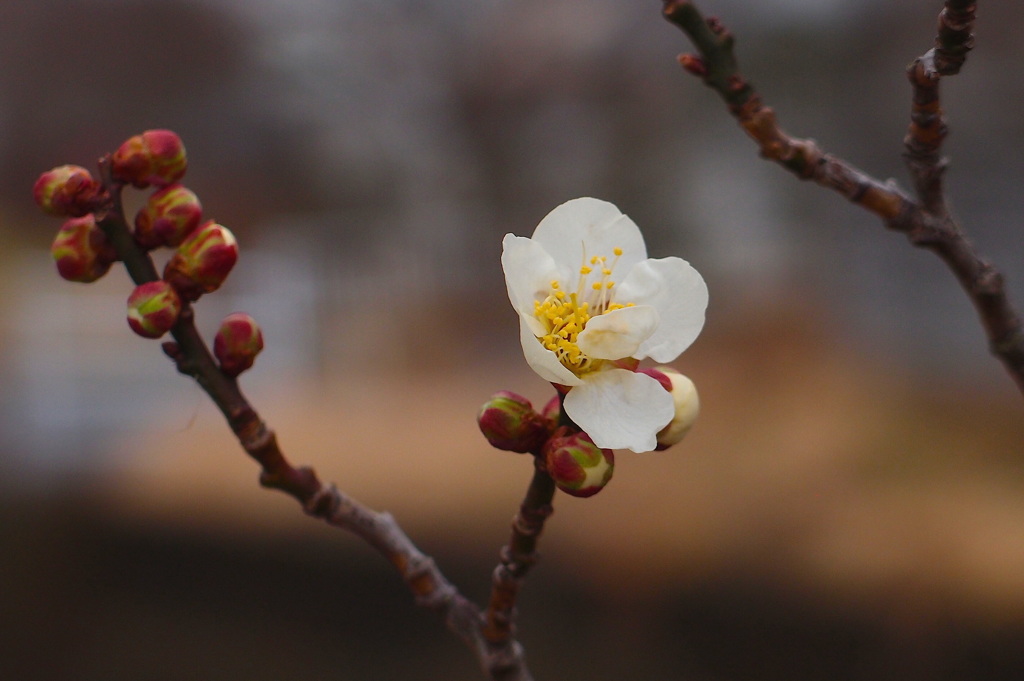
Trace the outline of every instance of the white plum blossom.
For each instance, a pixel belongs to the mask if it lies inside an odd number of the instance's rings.
[[[659,363],[671,362],[696,339],[702,328],[709,295],[703,278],[689,263],[677,257],[649,259],[639,227],[613,204],[592,198],[579,198],[558,206],[540,222],[531,239],[510,234],[504,236],[502,262],[509,298],[520,319],[520,339],[527,362],[542,378],[567,390],[563,404],[566,414],[603,449],[624,448],[640,453],[656,449],[656,436],[675,416],[674,398],[653,377],[635,371],[641,359],[650,358]]]

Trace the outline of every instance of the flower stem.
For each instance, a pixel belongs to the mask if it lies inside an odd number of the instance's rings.
[[[492,589],[489,605],[485,615],[484,636],[495,647],[504,647],[515,638],[515,606],[518,594],[526,575],[538,559],[537,544],[547,518],[553,513],[552,500],[556,488],[552,479],[544,469],[540,458],[536,456],[534,474],[519,510],[513,520],[509,542],[500,552],[501,563],[494,569]]]

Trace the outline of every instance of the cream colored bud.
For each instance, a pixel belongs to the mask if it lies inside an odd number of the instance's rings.
[[[666,376],[671,384],[670,392],[674,401],[675,414],[671,421],[657,434],[658,450],[663,450],[681,441],[691,428],[699,415],[700,407],[699,396],[693,381],[673,368],[666,366],[659,366],[655,370]]]

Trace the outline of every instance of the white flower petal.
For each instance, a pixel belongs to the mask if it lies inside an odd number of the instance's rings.
[[[525,358],[528,363],[541,378],[550,382],[570,386],[580,385],[583,381],[563,365],[553,353],[542,345],[530,327],[529,318],[520,315],[520,338]]]
[[[577,198],[554,208],[538,225],[532,237],[561,265],[577,271],[583,262],[584,257],[605,256],[610,260],[614,257],[613,249],[621,248],[623,252],[615,272],[621,277],[637,263],[646,259],[646,248],[640,231],[636,224],[613,204],[593,198]]]
[[[618,288],[617,301],[653,306],[659,312],[659,325],[652,335],[642,343],[637,353],[632,355],[639,360],[649,356],[658,362],[671,362],[695,340],[704,325],[708,296],[707,286],[699,273],[684,260],[676,257],[649,259],[635,266]]]
[[[658,327],[659,317],[656,309],[648,305],[641,305],[614,310],[590,319],[581,333],[577,336],[577,345],[584,354],[594,358],[614,360],[631,357]]]
[[[562,281],[563,274],[549,253],[538,243],[528,238],[507,234],[503,240],[503,249],[501,261],[504,272],[509,299],[513,306],[520,314],[533,316],[534,310],[534,301],[546,299],[551,290],[551,281],[556,280]]]
[[[670,422],[675,412],[672,396],[652,377],[622,369],[613,369],[588,374],[583,383],[572,388],[565,397],[564,406],[567,415],[602,448],[623,448],[638,452],[652,451],[657,447],[656,434]]]

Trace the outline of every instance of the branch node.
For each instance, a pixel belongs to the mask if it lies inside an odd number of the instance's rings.
[[[697,55],[689,53],[679,54],[677,59],[681,66],[688,72],[700,78],[706,78],[708,74],[707,66],[703,59]]]
[[[489,652],[488,670],[492,678],[498,678],[505,672],[518,668],[522,662],[523,652],[522,645],[516,641],[513,641],[509,644],[491,646]]]
[[[266,424],[257,418],[253,418],[238,429],[237,436],[244,449],[254,457],[258,452],[276,444],[276,437],[274,431],[266,427]],[[255,417],[255,412],[249,410],[244,414],[240,414],[239,419],[250,414]]]
[[[948,1],[939,16],[936,43],[936,70],[943,75],[956,75],[964,63],[968,52],[974,48],[974,36],[971,32],[975,18],[976,4],[960,2],[954,4]]]
[[[495,577],[497,578],[503,567],[507,571],[509,576],[517,579],[522,577],[539,561],[540,555],[536,550],[528,554],[514,553],[508,545],[501,548],[499,556],[501,563],[496,569]]]
[[[437,569],[435,561],[431,557],[423,556],[409,560],[404,578],[415,595],[415,602],[419,606],[434,610],[442,610],[448,607],[455,595],[456,590],[448,583],[438,584],[435,576]]]
[[[333,483],[320,488],[303,506],[304,511],[311,516],[323,519],[333,516],[341,504],[340,494],[337,488]]]
[[[718,39],[718,43],[723,49],[730,50],[734,47],[735,37],[720,20],[717,16],[707,17],[706,23],[709,29]]]
[[[989,263],[982,261],[980,264],[981,270],[974,284],[974,290],[976,294],[989,296],[1002,294],[1004,287],[1004,279],[1002,274]]]
[[[180,372],[180,363],[184,358],[184,354],[179,344],[173,341],[167,341],[161,344],[161,347],[166,356],[170,358],[175,364]]]

